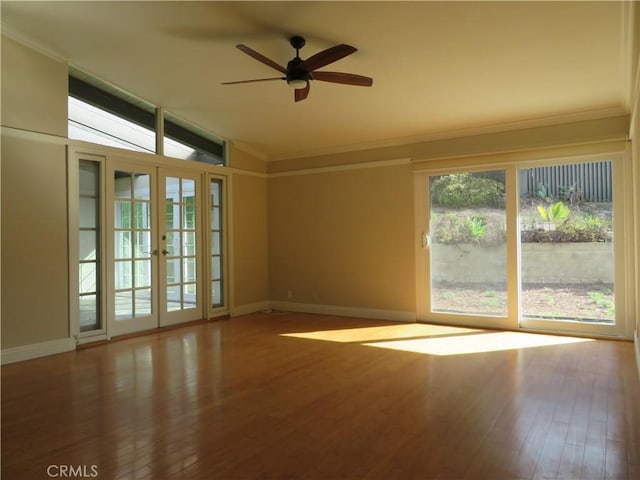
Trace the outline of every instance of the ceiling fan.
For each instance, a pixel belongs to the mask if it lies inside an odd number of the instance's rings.
[[[300,58],[299,51],[305,44],[305,38],[298,36],[290,37],[290,43],[296,51],[296,56],[288,63],[286,68],[243,44],[235,45],[239,50],[266,65],[280,72],[286,76],[229,82],[222,82],[223,85],[248,83],[278,80],[286,80],[288,85],[294,89],[294,98],[296,102],[303,100],[308,96],[310,88],[310,81],[315,80],[357,86],[370,86],[374,83],[372,78],[354,74],[338,72],[318,71],[318,69],[356,52],[356,48],[345,44],[341,44],[324,50],[304,60]]]

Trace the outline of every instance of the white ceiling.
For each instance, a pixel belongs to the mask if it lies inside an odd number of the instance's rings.
[[[221,137],[271,160],[449,135],[454,132],[537,123],[554,123],[563,119],[594,118],[628,112],[631,48],[629,20],[630,6],[625,2],[126,2],[47,2],[1,1],[2,30],[10,36],[150,102]],[[374,77],[372,88],[313,82],[309,97],[298,104],[284,81],[222,86],[220,82],[279,76],[276,72],[233,47],[241,42],[283,65],[295,55],[287,39],[295,33],[306,37],[307,44],[300,53],[303,58],[342,42],[359,48],[358,52],[324,68]]]

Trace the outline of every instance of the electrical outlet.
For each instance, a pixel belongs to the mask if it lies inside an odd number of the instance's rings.
[[[287,294],[287,298],[290,299],[294,298],[293,297],[293,294],[292,290],[288,290]]]

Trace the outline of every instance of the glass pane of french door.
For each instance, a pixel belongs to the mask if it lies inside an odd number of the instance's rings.
[[[155,284],[156,259],[153,248],[155,225],[154,197],[155,193],[155,168],[133,167],[113,165],[110,171],[110,189],[111,205],[108,222],[111,231],[110,238],[111,247],[110,258],[110,323],[109,327],[110,335],[124,334],[155,327],[157,323]]]
[[[455,173],[429,176],[429,236],[430,308],[431,313],[507,317],[507,274],[505,190],[505,170],[492,170],[487,171]]]
[[[521,323],[530,326],[541,322],[563,324],[562,329],[571,330],[588,327],[615,326],[613,179],[611,161],[541,166],[519,169],[519,199],[521,275]]]
[[[182,173],[162,172],[160,180],[160,187],[164,216],[162,220],[160,244],[161,249],[160,278],[162,289],[160,297],[160,325],[167,325],[203,318],[201,278],[202,278],[200,252],[201,213],[200,209],[201,201],[199,176]]]

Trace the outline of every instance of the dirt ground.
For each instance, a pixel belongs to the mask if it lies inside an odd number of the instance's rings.
[[[523,314],[528,318],[570,319],[588,322],[612,323],[614,319],[614,303],[613,284],[545,284],[524,285],[522,292]],[[433,287],[432,310],[438,311],[481,314],[504,314],[506,310],[506,292],[504,288],[489,288],[485,285],[461,284],[457,285],[438,285]]]

